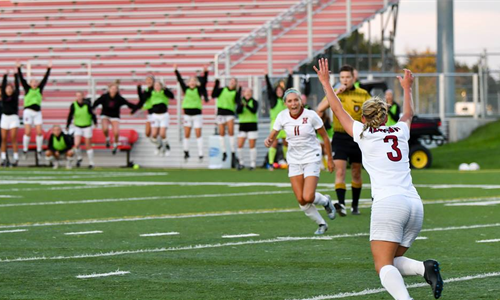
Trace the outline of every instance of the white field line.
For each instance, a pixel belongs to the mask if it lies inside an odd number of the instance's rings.
[[[421,236],[420,238],[420,236],[415,239],[417,240],[426,240],[429,238],[427,237]]]
[[[103,231],[84,231],[80,232],[72,232],[64,233],[64,235],[81,235],[98,234],[103,233]]]
[[[0,263],[6,263],[32,261],[59,260],[106,257],[133,254],[153,253],[202,249],[228,247],[256,244],[263,244],[284,242],[310,240],[330,240],[342,238],[363,237],[369,236],[369,233],[358,233],[354,234],[345,234],[329,236],[313,237],[279,237],[271,239],[259,240],[253,240],[238,242],[234,242],[211,244],[188,246],[164,248],[141,249],[135,250],[124,250],[87,254],[82,254],[67,256],[53,256],[25,257],[21,257],[10,259],[0,259]],[[493,224],[487,224],[468,226],[447,227],[437,228],[432,228],[421,230],[426,232],[437,231],[446,231],[493,227],[500,227],[500,223]]]
[[[331,240],[335,238],[360,236],[358,235],[341,235],[337,236],[311,237],[279,237],[271,239],[261,240],[254,240],[238,242],[234,242],[211,244],[205,244],[190,246],[145,249],[131,250],[115,251],[102,253],[88,254],[84,254],[68,256],[57,256],[47,257],[43,256],[39,257],[23,257],[12,259],[0,259],[0,263],[9,263],[16,262],[35,261],[58,260],[63,260],[87,258],[109,257],[114,256],[134,254],[154,253],[191,250],[228,247],[256,244],[263,244],[287,242],[310,240]]]
[[[87,185],[83,186],[79,185],[81,186],[66,186],[50,187],[28,188],[18,188],[0,189],[0,192],[21,192],[42,191],[63,190],[67,190],[88,189],[94,189],[111,188],[124,187],[121,185],[111,185],[105,186]]]
[[[9,195],[0,195],[0,198],[21,198],[21,196]]]
[[[17,229],[15,230],[8,230],[0,231],[0,234],[5,233],[12,233],[25,232],[29,230],[25,229]]]
[[[301,300],[318,300],[337,299],[375,294],[387,292],[384,288],[379,288],[377,289],[366,289],[362,291],[358,292],[349,292],[341,293],[330,295],[323,295],[309,298],[305,298]],[[452,278],[444,280],[445,283],[449,283],[467,281],[471,280],[488,278],[500,276],[500,272],[492,272],[490,273],[486,273],[480,274],[461,277]],[[411,289],[415,288],[424,287],[430,286],[426,283],[417,283],[415,284],[407,285],[407,288]]]
[[[460,203],[455,203],[445,204],[445,206],[491,206],[495,205],[500,204],[500,200],[495,200],[491,201],[479,201]]]
[[[479,240],[475,242],[477,243],[491,243],[500,242],[500,239],[490,239],[488,240]]]
[[[106,273],[97,274],[95,273],[88,275],[77,275],[76,278],[81,279],[95,278],[113,276],[117,276],[121,275],[130,274],[130,272],[128,271],[119,271],[118,269],[118,271]]]
[[[260,234],[250,233],[249,234],[245,234],[229,235],[222,235],[222,238],[234,238],[251,237],[256,237],[260,236]]]
[[[300,209],[285,209],[275,210],[271,209],[269,210],[259,210],[237,211],[220,212],[202,213],[189,214],[169,215],[152,216],[123,218],[98,219],[94,219],[74,221],[51,222],[35,223],[18,224],[4,225],[0,225],[0,229],[13,228],[41,227],[48,226],[73,225],[92,224],[112,223],[119,222],[127,222],[140,221],[153,220],[176,219],[207,217],[232,216],[239,215],[269,214],[274,213],[285,213],[300,212]]]
[[[164,233],[156,233],[144,234],[140,234],[140,237],[150,237],[165,236],[169,236],[178,235],[181,233],[177,232],[166,232]]]
[[[109,175],[114,176],[124,174],[128,176],[136,176],[140,175],[151,176],[156,176],[154,175],[163,176],[168,175],[168,172],[117,172],[106,172],[84,171],[0,171],[0,174],[14,175],[21,174],[28,174],[51,175],[66,175],[70,174],[75,175],[93,175],[96,177],[103,175]]]

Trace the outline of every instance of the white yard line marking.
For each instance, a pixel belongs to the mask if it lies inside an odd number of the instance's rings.
[[[349,292],[341,293],[330,295],[323,295],[309,298],[305,298],[301,300],[317,300],[336,299],[352,297],[383,293],[387,291],[383,288],[379,288],[377,289],[366,289],[362,291],[358,292]],[[500,276],[500,272],[494,272],[490,273],[486,273],[468,276],[446,279],[443,281],[446,283],[459,282],[473,280],[477,279],[481,279]],[[426,287],[430,286],[426,283],[417,283],[415,284],[407,285],[407,288],[411,289],[413,288]]]
[[[87,171],[0,171],[0,174],[14,175],[21,174],[28,174],[51,175],[69,175],[67,174],[76,175],[93,175],[98,177],[102,175],[113,175],[111,176],[118,175],[124,174],[130,176],[140,176],[138,175],[153,176],[157,175],[160,176],[164,176],[170,174],[167,172],[124,172],[120,171],[114,172],[109,172]]]
[[[169,236],[178,235],[181,233],[177,232],[167,232],[165,233],[158,233],[144,234],[140,234],[140,237],[148,237],[165,236]]]
[[[96,224],[122,222],[144,221],[149,220],[179,219],[189,218],[206,217],[232,216],[237,215],[269,214],[272,213],[285,213],[300,212],[300,209],[286,209],[274,210],[257,210],[237,211],[202,213],[189,214],[169,215],[152,216],[123,218],[98,219],[94,219],[75,221],[49,222],[39,223],[16,224],[6,225],[0,225],[0,229],[11,228],[36,227],[50,226],[71,225]]]
[[[102,231],[84,231],[82,232],[72,232],[64,233],[64,235],[82,235],[95,234],[99,234],[104,232]]]
[[[500,204],[500,200],[495,200],[491,201],[476,201],[472,202],[456,203],[445,204],[445,206],[491,206],[495,205]]]
[[[211,244],[206,244],[190,246],[163,248],[143,249],[133,250],[115,251],[103,253],[87,254],[74,255],[70,256],[34,257],[23,257],[12,259],[0,259],[0,263],[15,262],[34,261],[57,260],[64,260],[86,258],[92,258],[116,256],[122,255],[152,253],[166,252],[205,249],[215,248],[241,246],[244,245],[277,243],[310,240],[330,240],[341,237],[346,237],[346,235],[341,235],[339,236],[311,237],[281,237],[263,240],[254,240],[238,242],[234,242]]]
[[[491,243],[500,242],[500,239],[491,239],[487,240],[477,240],[476,243]]]
[[[425,237],[421,236],[423,237],[417,237],[416,240],[427,240],[428,238],[429,237]]]
[[[23,196],[8,195],[0,195],[0,198],[20,198]]]
[[[231,235],[222,235],[222,238],[234,238],[251,237],[256,237],[260,236],[260,234],[250,233],[249,234],[245,234]]]
[[[113,276],[115,276],[129,274],[131,273],[128,271],[119,271],[118,269],[118,271],[106,273],[97,274],[95,273],[88,275],[80,275],[76,276],[76,278],[81,279],[95,278]]]
[[[29,230],[25,229],[17,229],[15,230],[8,230],[0,231],[0,234],[5,233],[10,233],[25,232]]]
[[[178,251],[202,249],[228,247],[255,244],[261,244],[310,240],[330,240],[343,238],[364,237],[370,236],[369,233],[357,233],[355,234],[345,234],[329,236],[313,237],[279,237],[271,239],[259,240],[251,240],[247,241],[199,245],[178,247],[146,249],[113,251],[104,253],[84,254],[65,256],[56,256],[48,257],[44,256],[38,257],[22,257],[11,259],[0,259],[0,263],[5,263],[31,261],[56,260],[62,260],[86,258],[92,258],[116,256],[120,255],[135,254],[152,253]],[[432,228],[421,230],[426,232],[437,231],[446,231],[493,227],[500,227],[500,223],[493,224],[487,224],[467,226]]]

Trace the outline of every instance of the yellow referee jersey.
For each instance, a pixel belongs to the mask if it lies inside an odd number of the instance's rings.
[[[362,107],[363,103],[371,98],[371,96],[365,89],[355,87],[350,90],[347,90],[342,93],[337,95],[341,101],[343,107],[346,111],[353,119],[357,121],[361,121],[362,113]],[[333,124],[334,132],[345,133],[346,132],[340,123],[337,117],[334,114],[333,119]],[[322,100],[325,101],[326,97]]]

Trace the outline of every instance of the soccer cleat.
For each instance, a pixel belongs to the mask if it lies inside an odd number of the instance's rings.
[[[321,235],[325,233],[328,229],[328,225],[326,224],[321,224],[315,232],[314,234],[317,235]]]
[[[227,153],[223,153],[222,158],[223,163],[225,160],[226,162],[227,157]]]
[[[78,168],[80,168],[82,161],[81,157],[80,159],[77,159],[76,166]]]
[[[186,162],[190,157],[189,152],[188,151],[184,151],[184,158]]]
[[[1,165],[3,166],[1,167],[8,167],[9,165],[7,160],[3,160]]]
[[[116,155],[118,148],[118,146],[114,146],[112,150],[112,155]]]
[[[331,202],[331,197],[328,195],[326,195],[324,196],[328,198],[328,204],[324,206],[325,209],[329,218],[329,219],[334,220],[336,216],[336,210],[332,201]]]
[[[108,139],[106,142],[106,148],[110,148],[111,146],[110,142]]]
[[[238,161],[237,161],[235,153],[232,153],[231,158],[231,168],[236,168],[238,164]]]
[[[241,171],[242,170],[246,167],[245,166],[241,164],[238,163],[237,170]]]
[[[23,160],[27,160],[28,152],[29,151],[23,151]]]
[[[249,170],[251,171],[255,170],[255,167],[250,167]]]
[[[164,146],[163,153],[164,156],[170,156],[170,146],[167,142]]]
[[[429,285],[430,283],[433,293],[435,299],[436,299],[440,298],[443,288],[444,283],[441,276],[440,271],[439,263],[437,261],[433,260],[427,260],[423,262],[425,270],[424,274],[424,278]]]
[[[203,162],[204,156],[199,156],[199,162]]]
[[[94,167],[94,165],[90,164],[88,167],[88,169],[93,169]]]
[[[351,210],[351,214],[354,215],[359,215],[361,214],[358,207],[352,207]]]
[[[17,167],[19,162],[19,160],[15,160],[11,165],[13,167]]]
[[[345,205],[339,203],[335,203],[334,206],[336,210],[339,214],[341,217],[345,217],[347,215]]]

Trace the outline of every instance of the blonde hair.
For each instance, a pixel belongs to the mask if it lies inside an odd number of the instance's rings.
[[[385,121],[387,117],[387,106],[386,102],[381,99],[377,97],[375,97],[363,103],[362,110],[362,116],[365,118],[366,122],[363,127],[363,129],[360,135],[360,138],[363,138],[363,133],[369,128],[377,128],[381,126]]]

